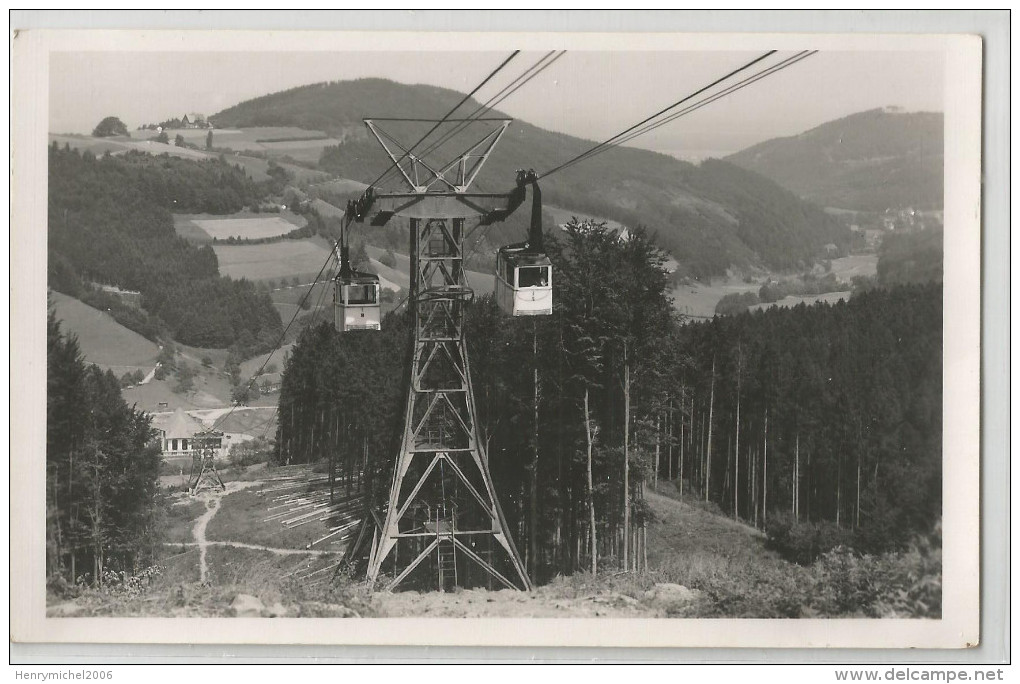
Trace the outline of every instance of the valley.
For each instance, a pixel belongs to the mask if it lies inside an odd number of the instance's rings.
[[[941,617],[941,234],[927,224],[938,208],[878,210],[875,197],[857,204],[750,166],[814,169],[787,158],[816,151],[769,140],[750,153],[692,163],[633,147],[609,146],[597,164],[578,163],[594,142],[517,121],[479,118],[482,133],[505,130],[499,150],[474,181],[473,192],[507,192],[514,180],[534,183],[519,210],[487,226],[485,202],[508,202],[521,194],[398,199],[371,197],[401,184],[361,121],[370,114],[390,129],[381,139],[413,141],[429,117],[464,98],[456,91],[369,78],[303,86],[239,103],[205,119],[106,137],[50,135],[49,381],[48,488],[57,503],[48,518],[49,616],[312,617]],[[525,237],[530,215],[546,235],[518,266],[501,252],[500,273],[520,268],[520,288],[493,299],[495,248]],[[844,170],[885,169],[871,179],[895,194],[900,159],[865,146],[837,162]],[[349,332],[334,329],[334,277],[340,252],[351,257],[341,276]],[[557,305],[520,319],[517,297],[541,303],[551,274]],[[215,463],[225,480],[223,488],[190,481],[190,470]],[[405,220],[410,216],[421,250],[412,274]],[[453,147],[473,142],[444,119]],[[823,125],[825,157],[843,149]],[[378,275],[379,290],[361,280],[357,270]],[[414,159],[404,171],[437,175]],[[80,510],[109,522],[81,525]],[[379,593],[376,580],[407,590]],[[356,221],[341,210],[356,197]],[[857,192],[845,173],[835,185]]]

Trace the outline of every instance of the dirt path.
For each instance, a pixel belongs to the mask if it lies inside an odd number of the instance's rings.
[[[156,364],[158,365],[148,372],[148,374],[137,384],[142,385],[147,384],[153,380],[156,372],[160,364]]]
[[[242,548],[272,553],[276,555],[286,556],[291,555],[301,555],[326,556],[337,555],[335,552],[315,549],[297,549],[262,546],[255,544],[231,541],[211,540],[205,540],[201,542],[169,543],[173,546],[189,546],[202,548],[202,558],[204,558],[204,548],[211,546],[229,547]]]
[[[200,580],[203,584],[207,581],[208,572],[207,555],[207,548],[209,543],[206,538],[206,529],[209,523],[219,509],[220,497],[204,497],[207,508],[206,512],[196,520],[192,533],[195,543],[199,549],[199,558]]]
[[[232,482],[227,485],[226,491],[218,490],[206,490],[198,493],[198,499],[205,502],[207,509],[195,522],[192,532],[195,542],[190,544],[198,547],[199,553],[200,582],[206,583],[208,575],[207,548],[211,545],[230,545],[261,549],[257,546],[231,542],[217,541],[209,541],[206,537],[206,530],[210,522],[219,510],[221,499],[226,495],[247,488],[262,485],[262,481],[250,481],[246,482]],[[278,551],[286,551],[284,548]]]

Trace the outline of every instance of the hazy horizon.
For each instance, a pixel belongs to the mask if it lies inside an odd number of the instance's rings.
[[[51,55],[49,132],[87,135],[104,116],[118,116],[130,129],[192,112],[212,115],[238,103],[291,88],[323,82],[378,77],[409,85],[432,85],[467,93],[507,56],[506,52],[343,52],[319,53],[267,52],[155,52],[56,52]],[[908,111],[944,111],[943,54],[935,52],[837,52],[822,52],[637,139],[630,145],[686,159],[722,156],[775,137],[794,135],[826,122],[866,110],[893,106]],[[506,114],[550,130],[592,140],[604,140],[757,56],[759,52],[670,52],[574,51],[567,54],[498,106]],[[541,57],[542,52],[523,52],[475,97],[480,101],[488,99]],[[785,50],[774,59],[794,54]]]

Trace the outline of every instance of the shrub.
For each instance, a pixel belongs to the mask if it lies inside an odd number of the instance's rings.
[[[121,388],[133,386],[145,379],[145,373],[139,369],[138,370],[126,372],[120,379]]]
[[[240,467],[245,467],[256,464],[268,462],[274,450],[272,443],[264,437],[257,437],[256,439],[238,444],[233,445],[228,452],[228,460],[231,466]]]
[[[881,590],[876,597],[873,608],[875,615],[883,617],[914,617],[938,619],[942,617],[942,559],[941,526],[937,525],[934,532],[929,536],[916,538],[905,551],[883,555],[878,562],[882,575]]]
[[[809,615],[848,615],[874,617],[924,618],[941,618],[942,581],[941,539],[919,538],[905,551],[876,556],[858,554],[843,545],[822,555],[812,568],[815,589],[810,598]]]
[[[818,562],[811,568],[816,579],[815,585],[816,590],[811,598],[811,609],[823,615],[870,614],[874,603],[879,594],[881,583],[881,572],[874,558],[870,556],[860,556],[845,546],[838,546],[820,556]]]
[[[160,351],[157,357],[157,362],[169,370],[174,370],[176,367],[176,356],[177,352],[176,348],[172,342],[166,342],[160,349]]]
[[[852,534],[829,521],[813,522],[794,521],[788,513],[776,513],[770,518],[766,528],[767,546],[779,552],[784,558],[802,565],[810,565],[821,555],[841,545],[849,546]]]
[[[247,405],[252,399],[251,387],[245,383],[234,385],[231,392],[231,398],[234,405],[239,406]]]
[[[678,583],[702,593],[702,599],[695,609],[698,617],[777,618],[799,618],[805,606],[809,605],[815,582],[809,569],[787,564],[776,558],[750,557],[738,554],[730,558],[708,553],[695,553],[682,558],[676,557],[661,567],[661,575],[666,581]]]
[[[160,576],[164,572],[164,567],[160,565],[153,565],[145,568],[135,574],[129,574],[125,571],[115,571],[107,569],[103,570],[98,584],[103,592],[113,594],[121,594],[131,596],[136,596],[146,591],[154,579]],[[95,585],[90,574],[86,573],[76,578],[76,584],[83,586],[89,584]]]

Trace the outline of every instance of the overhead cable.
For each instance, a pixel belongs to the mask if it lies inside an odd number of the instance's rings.
[[[653,121],[604,147],[598,150],[592,151],[578,157],[564,168],[616,147],[647,133],[725,97],[777,72],[785,69],[819,52],[815,51],[802,51],[782,61],[744,79],[719,92],[706,97],[658,121]]]
[[[697,90],[639,122],[556,167],[540,174],[539,178],[547,177],[591,154],[645,124],[701,94],[776,53],[776,50],[771,50],[741,66],[709,84]]]

